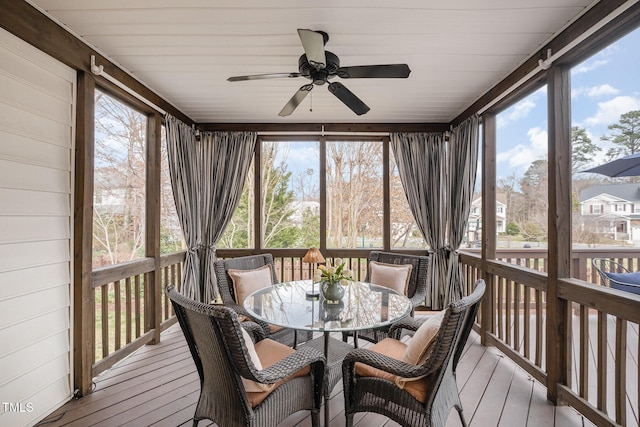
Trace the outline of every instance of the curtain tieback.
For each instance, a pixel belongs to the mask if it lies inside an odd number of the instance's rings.
[[[190,247],[187,249],[187,253],[192,255],[196,255],[198,252],[203,246],[202,244],[199,244],[192,247]]]
[[[454,250],[451,246],[447,245],[446,246],[439,248],[435,250],[430,250],[429,253],[431,255],[437,253],[448,255],[451,254],[459,254],[459,250]]]
[[[191,254],[195,254],[199,251],[203,249],[209,250],[209,251],[213,252],[214,256],[216,254],[217,250],[216,246],[212,244],[211,245],[199,244],[194,246],[187,249],[187,252]]]

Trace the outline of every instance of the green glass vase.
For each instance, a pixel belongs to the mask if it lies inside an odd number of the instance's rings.
[[[343,297],[344,297],[345,291],[344,287],[337,281],[326,281],[321,283],[321,291],[324,298],[327,304],[339,304]]]

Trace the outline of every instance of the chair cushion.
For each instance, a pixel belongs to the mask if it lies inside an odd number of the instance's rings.
[[[283,327],[278,326],[269,324],[268,326],[270,334],[273,334],[280,331],[284,329]]]
[[[401,360],[406,361],[404,362],[418,365],[423,362],[428,350],[439,330],[444,316],[445,310],[443,310],[428,318],[416,331],[411,339],[410,339],[405,352]]]
[[[615,282],[612,282],[611,285],[612,288],[620,290],[627,292],[636,294],[640,295],[640,286],[626,285]]]
[[[254,366],[258,370],[262,370],[263,366],[259,356],[256,351],[255,346],[248,332],[243,328],[241,328],[243,337],[251,360]],[[262,384],[245,378],[241,378],[247,392],[261,392],[270,390],[272,387],[272,385]]]
[[[383,263],[375,261],[371,261],[369,264],[370,272],[369,282],[390,288],[402,294],[406,294],[409,281],[411,276],[412,266],[411,264],[393,264]]]
[[[620,273],[606,272],[605,274],[610,280],[626,284],[640,285],[640,272]]]
[[[604,274],[610,279],[610,285],[612,288],[636,294],[640,294],[640,272],[624,273],[614,273],[608,272]]]
[[[251,270],[239,270],[229,269],[227,272],[233,282],[233,286],[236,303],[242,305],[246,297],[258,290],[274,284],[273,283],[271,265],[267,264],[267,265]]]
[[[424,403],[427,394],[428,382],[423,377],[413,378],[405,378],[399,377],[383,370],[378,369],[362,363],[358,362],[355,365],[355,373],[360,376],[365,377],[375,377],[385,379],[393,383],[400,388],[405,390],[419,401]],[[400,341],[390,338],[385,338],[368,349],[398,360],[402,360],[407,345]]]
[[[292,348],[271,339],[264,339],[255,344],[255,350],[260,360],[263,369],[271,366],[295,352]],[[246,382],[245,385],[248,399],[252,407],[254,407],[261,403],[274,389],[293,378],[305,376],[310,373],[310,366],[308,365],[297,371],[290,376],[271,385],[259,384],[267,390],[250,392],[246,387]],[[243,382],[248,381],[243,378]],[[255,381],[250,381],[256,384]]]

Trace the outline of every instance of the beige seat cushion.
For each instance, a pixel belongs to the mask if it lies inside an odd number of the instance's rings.
[[[284,329],[284,328],[280,326],[272,325],[271,324],[269,325],[268,326],[270,334],[273,334],[280,331]]]
[[[445,310],[443,310],[428,318],[416,331],[413,336],[409,341],[405,353],[401,359],[407,363],[416,364],[421,364],[426,356],[428,350],[439,330],[444,316]]]
[[[243,328],[241,328],[244,341],[248,351],[251,360],[254,366],[258,370],[262,370],[263,366],[259,356],[256,351],[255,346],[248,332]],[[263,384],[244,378],[242,378],[243,383],[247,392],[261,392],[270,390],[272,387],[272,385]]]
[[[355,365],[355,373],[360,376],[367,377],[375,377],[385,379],[393,383],[400,388],[405,390],[419,401],[424,403],[426,399],[428,384],[427,380],[421,377],[408,379],[400,377],[362,363],[358,362]],[[400,341],[390,338],[385,338],[371,347],[369,349],[397,360],[403,360],[403,356],[406,350],[407,345]]]
[[[406,295],[407,289],[411,274],[412,268],[412,264],[388,264],[375,261],[369,262],[370,274],[369,281],[372,283],[390,288],[402,294]]]
[[[264,339],[255,344],[254,348],[262,367],[260,369],[267,368],[295,352],[292,348],[270,339]],[[254,385],[259,384],[259,387],[253,391],[249,391],[246,384],[247,380],[243,378],[248,399],[252,407],[254,407],[261,403],[273,390],[282,384],[294,378],[308,375],[310,372],[310,366],[306,366],[288,377],[271,385],[260,384],[253,381]]]
[[[237,303],[242,305],[247,296],[260,289],[273,285],[273,277],[270,263],[266,265],[252,270],[239,270],[229,269],[227,272],[232,279],[235,298]]]

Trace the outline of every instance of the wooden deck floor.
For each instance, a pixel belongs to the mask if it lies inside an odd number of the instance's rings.
[[[190,426],[199,392],[199,379],[179,326],[175,325],[163,333],[161,344],[144,347],[96,379],[94,392],[79,400],[70,402],[42,421],[43,426]],[[546,402],[546,389],[494,348],[480,346],[478,335],[472,333],[463,356],[458,366],[458,384],[465,415],[471,427],[504,426],[542,426],[547,427],[594,426],[570,407],[555,407]],[[340,383],[334,390],[329,403],[332,416],[330,426],[339,427],[345,425],[342,387]],[[363,427],[391,427],[399,425],[380,415],[370,413],[356,415],[356,425]],[[312,425],[306,412],[298,412],[280,424],[285,427]],[[448,418],[447,427],[457,427],[461,424],[455,409]],[[200,426],[211,425],[211,422],[200,421]]]

